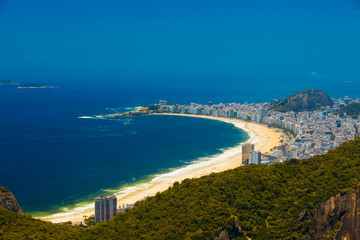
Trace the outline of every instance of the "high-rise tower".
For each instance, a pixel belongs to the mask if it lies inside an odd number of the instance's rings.
[[[242,147],[242,163],[244,164],[248,164],[249,156],[250,151],[254,150],[254,145],[252,144],[243,144]]]
[[[253,151],[250,151],[249,155],[249,159],[248,163],[251,164],[261,164],[261,153],[260,151],[256,151],[252,150]]]
[[[98,223],[102,221],[106,221],[112,219],[117,213],[117,199],[115,195],[111,196],[101,197],[97,197],[95,200],[95,222]]]

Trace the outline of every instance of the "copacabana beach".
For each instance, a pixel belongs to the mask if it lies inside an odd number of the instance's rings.
[[[235,127],[243,129],[249,136],[249,140],[229,149],[225,149],[222,153],[212,156],[205,157],[185,166],[166,173],[160,174],[152,178],[137,185],[128,187],[118,192],[114,192],[118,199],[118,205],[129,204],[133,204],[146,198],[152,196],[169,188],[175,182],[180,182],[188,178],[198,178],[202,176],[220,172],[236,168],[242,164],[241,153],[241,145],[245,143],[251,143],[255,145],[255,149],[263,153],[269,153],[275,146],[279,145],[281,138],[281,133],[273,129],[271,129],[263,125],[251,122],[246,122],[241,120],[217,117],[197,115],[179,114],[162,114],[160,115],[191,117],[202,118],[226,122],[234,125]],[[55,223],[71,221],[75,224],[80,223],[84,220],[84,216],[89,216],[94,214],[94,203],[89,204],[77,207],[69,212],[58,213],[40,218],[40,219],[50,221]]]

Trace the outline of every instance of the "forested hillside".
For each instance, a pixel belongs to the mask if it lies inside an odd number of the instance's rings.
[[[3,210],[0,211],[0,239],[18,239],[22,237],[51,239],[50,237],[57,239],[63,238],[82,239],[236,239],[292,239],[315,239],[313,213],[318,207],[336,193],[344,194],[353,189],[358,189],[360,185],[360,138],[346,143],[325,155],[306,160],[299,160],[293,159],[285,163],[267,166],[257,165],[251,165],[220,173],[202,177],[198,179],[186,180],[182,184],[177,183],[166,191],[139,203],[127,213],[120,214],[112,220],[98,224],[94,227],[85,229],[79,226],[75,228],[62,225],[46,223]],[[345,224],[337,224],[329,230],[334,237],[341,227],[350,227]]]
[[[292,111],[296,112],[309,111],[314,111],[320,109],[321,107],[332,106],[334,101],[323,91],[314,89],[308,89],[289,96],[281,100],[274,101],[269,104],[270,109],[280,112],[285,112]]]
[[[347,105],[340,108],[335,114],[342,115],[345,113],[347,113],[345,114],[354,118],[358,117],[360,114],[360,103],[351,103]]]

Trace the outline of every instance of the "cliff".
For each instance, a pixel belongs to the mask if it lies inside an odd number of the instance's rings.
[[[324,92],[320,90],[312,89],[305,90],[290,96],[288,96],[284,99],[271,102],[269,105],[270,109],[280,112],[295,111],[293,112],[312,111],[322,108],[321,107],[331,106],[334,104],[332,99]]]
[[[18,203],[13,194],[4,187],[0,186],[0,207],[1,207],[7,210],[17,213],[21,215],[25,215],[24,214],[21,208]]]
[[[313,215],[311,222],[311,231],[313,234],[307,236],[307,239],[323,239],[327,238],[339,240],[353,240],[360,239],[360,190],[352,190],[344,195],[338,194],[332,197],[314,210]]]

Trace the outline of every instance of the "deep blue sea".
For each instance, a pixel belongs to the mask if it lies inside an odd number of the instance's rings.
[[[208,103],[206,101],[221,102],[261,102],[279,98],[309,87],[314,87],[327,91],[332,97],[354,96],[358,85],[354,88],[352,84],[341,82],[330,85],[311,85],[308,81],[301,85],[290,82],[278,82],[275,86],[271,81],[261,84],[237,85],[233,88],[206,88],[206,80],[201,84],[193,87],[170,87],[152,86],[127,87],[120,84],[90,84],[83,82],[75,84],[58,84],[59,88],[49,89],[18,89],[14,87],[0,86],[0,185],[7,186],[15,195],[24,211],[39,216],[60,212],[65,208],[69,210],[86,202],[90,203],[98,195],[111,194],[127,187],[135,186],[148,181],[158,174],[167,173],[204,158],[213,156],[244,141],[248,138],[246,133],[230,124],[212,120],[183,117],[161,116],[147,116],[128,119],[85,119],[80,117],[127,111],[136,106],[145,106],[163,99],[173,103],[188,104],[192,102]]]
[[[114,193],[123,187],[135,185],[149,180],[158,174],[165,173],[189,164],[199,159],[221,153],[225,149],[232,147],[248,138],[247,134],[230,124],[218,121],[185,117],[163,116],[150,116],[116,119],[88,119],[79,117],[126,111],[140,105],[147,105],[160,99],[144,90],[113,88],[77,88],[72,86],[68,88],[61,87],[53,89],[18,89],[14,87],[0,87],[0,185],[6,186],[13,192],[24,211],[39,216],[59,212],[64,208],[70,209],[79,203],[92,201],[96,196]]]

